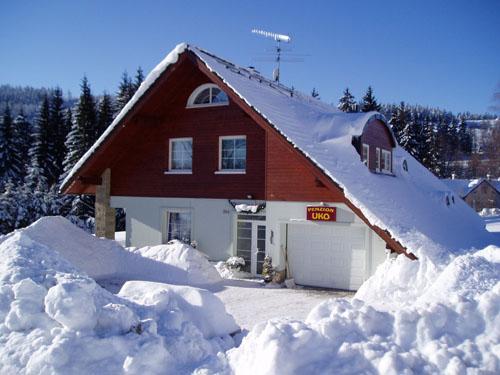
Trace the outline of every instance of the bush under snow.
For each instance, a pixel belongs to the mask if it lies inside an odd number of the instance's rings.
[[[77,235],[73,243],[70,238],[59,237],[61,230],[52,233],[56,250],[36,240],[46,238],[47,221],[60,221],[56,218],[42,220],[23,230],[18,230],[0,239],[0,373],[69,374],[120,374],[190,373],[199,366],[216,358],[217,353],[225,350],[235,344],[229,335],[237,328],[232,317],[227,314],[221,301],[210,292],[188,287],[166,287],[159,290],[144,290],[141,299],[124,292],[120,296],[116,296],[103,289],[93,280],[61,256],[58,250],[65,246],[75,249],[81,244]],[[103,246],[104,251],[110,247]]]

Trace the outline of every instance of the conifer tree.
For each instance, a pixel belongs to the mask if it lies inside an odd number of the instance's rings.
[[[83,130],[83,147],[85,151],[91,147],[97,138],[97,117],[95,101],[90,88],[87,77],[85,75],[82,80],[80,97],[76,107],[75,120],[78,124],[79,129]]]
[[[369,86],[365,95],[363,96],[361,106],[361,111],[363,112],[376,111],[380,111],[381,107],[378,103],[373,93],[373,90],[371,86]]]
[[[144,74],[142,68],[139,66],[137,69],[133,85],[134,87],[134,94],[136,90],[137,91],[140,86],[144,80]]]
[[[467,124],[464,117],[463,116],[460,120],[460,124],[458,126],[458,134],[459,148],[462,154],[467,156],[471,154],[472,152],[472,137],[468,129]]]
[[[5,108],[0,124],[0,190],[3,190],[3,186],[9,179],[13,183],[19,179],[22,172],[20,168],[21,162],[16,147],[15,130],[13,125],[13,121],[9,104]]]
[[[64,116],[64,108],[63,110],[64,101],[62,91],[60,88],[56,88],[52,94],[50,102],[50,130],[54,153],[54,173],[49,182],[49,186],[56,182],[63,171],[63,162],[65,155],[65,146],[64,146],[66,135],[69,130],[65,127]]]
[[[98,109],[97,132],[97,136],[98,138],[113,121],[113,105],[111,96],[105,93],[104,93],[98,104]]]
[[[404,130],[409,122],[410,113],[406,106],[404,102],[401,102],[399,106],[395,110],[392,114],[391,120],[390,118],[389,123],[390,124],[395,137],[398,143],[401,143],[402,134]]]
[[[18,181],[19,183],[23,181],[26,175],[27,169],[28,153],[31,143],[31,125],[27,119],[22,108],[14,121],[14,130],[16,146],[16,152],[18,155],[19,167],[20,173]]]
[[[122,75],[122,77],[116,97],[116,106],[115,110],[118,114],[121,110],[128,102],[132,97],[135,92],[135,87],[130,78],[126,70]]]
[[[5,189],[0,195],[0,235],[9,233],[15,229],[17,205],[17,199],[14,185],[11,180],[7,180],[5,184]]]
[[[419,155],[419,150],[418,152],[419,144],[419,132],[420,130],[418,124],[413,119],[410,112],[408,118],[406,124],[402,131],[399,135],[399,142],[400,146],[404,148],[405,150],[418,159]]]
[[[356,106],[355,97],[350,93],[349,88],[346,88],[343,93],[343,95],[339,100],[339,102],[337,108],[342,111],[345,112],[356,112]]]

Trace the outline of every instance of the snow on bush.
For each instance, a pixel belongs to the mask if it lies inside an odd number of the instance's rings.
[[[221,302],[209,292],[185,287],[143,290],[142,298],[130,298],[125,292],[122,297],[111,294],[61,256],[59,251],[63,245],[78,250],[82,244],[78,235],[74,242],[64,236],[65,230],[51,231],[57,250],[37,241],[36,238],[46,239],[47,222],[39,221],[28,228],[14,232],[2,238],[0,248],[0,374],[125,374],[190,373],[199,366],[216,358],[217,353],[227,349],[234,344],[228,333],[235,328],[234,320],[227,314]],[[215,315],[221,316],[223,324],[217,325]],[[154,299],[155,303],[148,303],[148,298]],[[91,242],[97,251],[96,243]]]
[[[482,250],[453,255],[439,248],[425,249],[434,256],[426,256],[424,251],[418,251],[419,261],[412,261],[402,256],[394,260],[389,260],[378,269],[375,275],[364,284],[353,300],[334,299],[321,303],[312,310],[305,321],[273,320],[257,325],[243,340],[239,347],[228,351],[225,358],[205,369],[208,373],[263,374],[349,373],[398,374],[423,373],[461,374],[470,373],[500,373],[500,247],[490,246]]]
[[[185,272],[181,279],[176,280],[175,284],[205,286],[218,283],[222,280],[217,271],[208,260],[206,255],[190,246],[178,240],[172,240],[168,244],[155,246],[138,248],[131,248],[130,250],[132,253],[141,255],[142,257],[173,266]]]
[[[115,241],[92,236],[77,227],[63,217],[57,216],[42,218],[32,225],[24,229],[23,233],[35,241],[57,251],[75,267],[85,272],[91,277],[99,282],[111,279],[124,280],[142,280],[186,285],[207,286],[222,281],[217,272],[204,255],[189,246],[177,242],[172,245],[164,245],[127,251]],[[17,233],[14,232],[1,238],[0,242]]]
[[[228,258],[224,263],[224,261],[218,262],[215,266],[215,268],[218,272],[221,277],[225,279],[238,279],[251,278],[254,276],[248,272],[242,271],[242,269],[245,265],[245,261],[242,257],[233,256]]]
[[[483,208],[479,213],[479,215],[483,217],[500,216],[500,209],[498,208]]]

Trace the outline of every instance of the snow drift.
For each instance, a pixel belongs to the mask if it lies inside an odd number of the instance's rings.
[[[74,242],[67,235],[64,221],[59,218],[46,218],[25,229],[14,232],[2,238],[0,248],[0,374],[14,373],[87,374],[190,373],[199,366],[214,359],[219,352],[231,347],[234,343],[229,335],[237,327],[221,302],[209,292],[187,287],[170,287],[151,289],[140,298],[124,292],[119,297],[108,292],[64,258],[61,253],[70,254],[69,249],[83,251],[83,243],[92,245],[91,249],[97,251],[99,243],[104,251],[114,247],[107,242],[93,238],[86,243],[78,230],[73,230]],[[55,230],[47,231],[55,222],[63,225]],[[105,262],[115,255],[114,249],[109,257],[104,257]],[[48,247],[48,242],[58,249]],[[93,264],[82,263],[92,268]]]
[[[113,279],[118,280],[142,280],[185,285],[208,286],[218,283],[221,279],[215,269],[201,253],[189,246],[177,242],[167,245],[162,245],[151,248],[137,249],[133,251],[127,251],[115,241],[91,236],[62,217],[43,217],[32,225],[22,230],[24,235],[36,242],[56,251],[78,269],[85,272],[92,278],[98,281]],[[14,232],[1,238],[0,243],[16,233]]]

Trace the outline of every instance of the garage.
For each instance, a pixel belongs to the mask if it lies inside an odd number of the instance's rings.
[[[287,224],[287,251],[290,274],[294,279],[296,284],[348,290],[357,290],[365,280],[366,268],[366,231],[365,227],[336,223],[310,223],[306,224]]]

